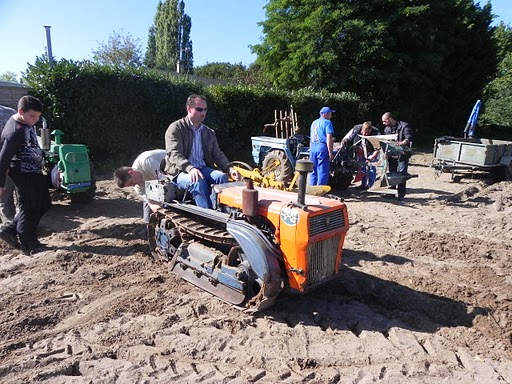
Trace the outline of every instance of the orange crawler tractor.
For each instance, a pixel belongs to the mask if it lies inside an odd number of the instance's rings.
[[[146,183],[147,198],[160,203],[161,207],[151,218],[149,242],[154,256],[167,263],[175,274],[231,304],[251,312],[265,309],[271,306],[281,291],[304,293],[337,276],[341,267],[342,247],[348,228],[348,217],[346,205],[337,198],[306,195],[306,177],[312,166],[310,161],[297,161],[297,169],[300,173],[298,193],[253,186],[252,180],[248,179],[243,182],[233,182],[215,186],[215,191],[217,206],[215,210],[201,208],[194,205],[179,191],[173,183],[153,181]]]

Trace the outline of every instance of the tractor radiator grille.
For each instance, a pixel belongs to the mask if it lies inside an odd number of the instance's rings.
[[[336,260],[339,243],[342,235],[338,235],[318,242],[313,243],[308,246],[308,285],[312,285],[330,277],[335,274]]]
[[[309,222],[309,228],[310,236],[314,236],[331,230],[340,228],[345,225],[343,211],[341,210],[337,210],[324,214],[310,217]]]

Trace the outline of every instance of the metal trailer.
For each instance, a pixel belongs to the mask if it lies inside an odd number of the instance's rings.
[[[512,142],[508,141],[497,140],[481,138],[466,138],[440,137],[435,140],[432,167],[436,170],[438,174],[451,172],[451,179],[458,182],[462,176],[456,176],[455,173],[479,171],[491,172],[495,174],[499,180],[512,180]]]

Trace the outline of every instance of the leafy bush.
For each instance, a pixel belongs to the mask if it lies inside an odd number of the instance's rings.
[[[77,62],[62,60],[50,67],[46,61],[38,58],[34,65],[30,65],[23,79],[34,90],[33,94],[48,107],[44,114],[51,130],[58,129],[64,132],[63,143],[87,144],[96,160],[121,159],[124,164],[128,164],[142,151],[155,148],[164,148],[164,134],[169,124],[185,115],[185,101],[190,93],[203,93],[208,99],[209,106],[206,124],[216,130],[222,148],[230,160],[250,159],[251,136],[260,135],[265,124],[274,122],[274,110],[289,110],[291,104],[298,114],[300,127],[308,133],[311,122],[318,117],[318,112],[323,105],[328,105],[339,112],[333,115],[333,122],[339,138],[357,121],[357,96],[342,93],[314,92],[307,89],[291,92],[248,85],[208,86],[170,74],[143,68],[117,68],[98,65],[87,61]]]

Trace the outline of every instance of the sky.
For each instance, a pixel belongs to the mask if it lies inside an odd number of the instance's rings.
[[[15,73],[19,80],[21,72],[27,70],[27,63],[33,64],[37,56],[45,54],[47,42],[45,25],[51,26],[50,31],[52,52],[56,61],[62,58],[78,61],[92,58],[92,51],[107,43],[109,37],[114,31],[124,36],[128,35],[139,40],[143,52],[145,52],[149,27],[153,24],[157,6],[159,0],[89,0],[85,1],[63,0],[0,0],[0,74],[10,71]],[[268,0],[185,0],[185,13],[192,18],[191,40],[193,45],[194,65],[198,66],[215,62],[241,63],[246,66],[254,62],[256,56],[252,54],[249,46],[259,44],[262,38],[262,29],[257,23],[265,20],[264,6]],[[491,0],[494,14],[498,16],[494,21],[512,25],[512,9],[511,0]],[[478,1],[482,6],[487,0]]]

